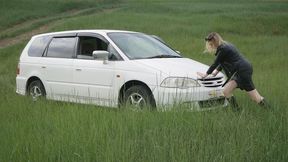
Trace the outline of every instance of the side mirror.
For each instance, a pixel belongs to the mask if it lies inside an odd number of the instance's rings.
[[[100,50],[96,50],[98,51],[93,51],[93,55],[94,59],[101,60],[103,60],[103,64],[107,64],[108,63],[108,59],[109,53],[108,51]]]

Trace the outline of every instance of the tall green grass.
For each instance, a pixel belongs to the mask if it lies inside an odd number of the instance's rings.
[[[15,86],[16,68],[20,53],[27,42],[0,49],[0,161],[162,161],[284,161],[288,161],[288,132],[287,89],[288,85],[286,81],[288,64],[287,49],[286,43],[288,39],[286,30],[287,24],[287,2],[232,2],[228,1],[214,2],[192,2],[188,1],[174,2],[148,1],[138,2],[128,1],[119,5],[119,9],[106,12],[70,18],[57,22],[50,31],[102,28],[132,30],[159,35],[169,44],[182,52],[184,56],[209,64],[215,59],[211,56],[202,54],[204,45],[203,38],[206,34],[212,31],[219,31],[225,39],[235,44],[246,57],[252,62],[254,69],[254,81],[257,88],[273,106],[273,111],[263,110],[250,100],[244,91],[237,90],[235,94],[244,111],[236,113],[227,108],[204,112],[191,112],[176,110],[165,112],[154,112],[146,111],[136,112],[125,109],[114,109],[96,106],[43,100],[34,103],[27,97],[20,96],[15,93]],[[42,13],[47,15],[51,13]]]

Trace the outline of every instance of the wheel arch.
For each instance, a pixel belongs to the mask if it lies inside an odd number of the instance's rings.
[[[151,96],[153,106],[157,107],[156,106],[156,104],[154,96],[149,86],[145,83],[141,81],[137,80],[131,80],[126,82],[121,86],[121,87],[119,91],[118,99],[119,107],[122,104],[124,95],[125,93],[130,87],[138,85],[145,87],[149,92]]]
[[[34,81],[39,80],[43,86],[44,88],[44,92],[46,95],[46,90],[44,85],[42,81],[39,77],[35,76],[31,76],[27,81],[26,83],[26,87],[25,90],[27,95],[28,91],[28,88],[30,84]]]

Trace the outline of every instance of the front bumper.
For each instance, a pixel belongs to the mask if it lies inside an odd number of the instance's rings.
[[[223,92],[223,87],[211,88],[201,87],[197,87],[185,89],[174,88],[156,87],[153,92],[156,104],[158,109],[165,109],[182,108],[190,110],[206,110],[213,109],[219,107],[227,106],[227,102],[222,92]]]

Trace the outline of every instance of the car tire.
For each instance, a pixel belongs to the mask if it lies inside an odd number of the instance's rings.
[[[123,105],[127,108],[127,107],[132,109],[135,110],[142,110],[144,109],[155,110],[156,107],[155,102],[153,96],[149,90],[145,87],[140,85],[136,85],[129,88],[125,91],[122,104]]]
[[[45,89],[41,81],[40,80],[37,80],[33,81],[29,84],[28,89],[28,95],[31,96],[33,101],[37,101],[40,98],[44,98],[46,95]]]

